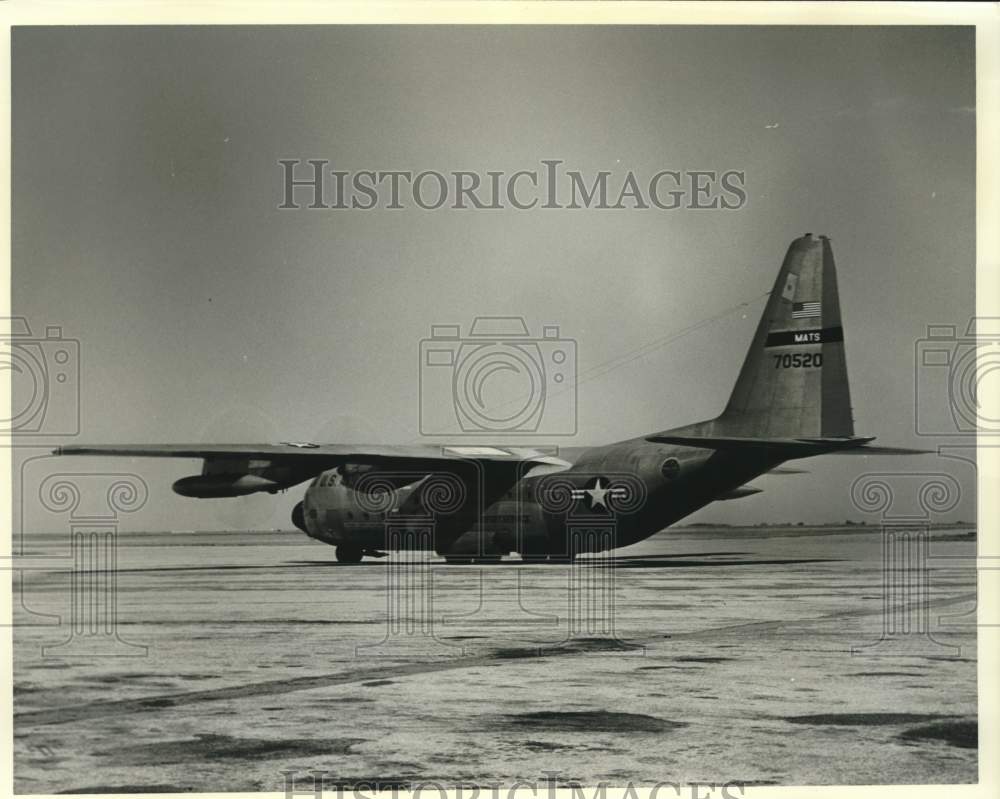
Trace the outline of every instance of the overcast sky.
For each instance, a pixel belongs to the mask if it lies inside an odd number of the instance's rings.
[[[80,341],[82,430],[76,441],[87,443],[310,440],[383,443],[419,443],[418,348],[434,323],[468,324],[478,315],[523,315],[534,328],[553,323],[577,344],[581,373],[641,349],[642,356],[578,386],[578,436],[544,443],[599,444],[708,418],[725,404],[769,289],[790,240],[808,231],[831,236],[836,257],[857,433],[908,446],[924,444],[914,433],[914,348],[930,323],[964,325],[974,312],[975,93],[973,32],[962,28],[667,28],[633,27],[20,28],[13,34],[13,312],[28,317],[36,336],[51,324]],[[539,170],[541,159],[556,158],[592,177],[601,170],[649,177],[661,170],[745,170],[748,201],[740,210],[281,210],[283,158],[322,158],[342,170]],[[706,509],[689,521],[824,521],[863,517],[850,506],[849,485],[862,471],[945,470],[961,478],[966,494],[949,518],[975,518],[972,472],[939,461],[834,457],[808,462],[811,475],[756,480],[764,494]],[[197,461],[110,463],[141,474],[150,484],[150,503],[124,526],[144,529],[288,526],[288,511],[302,493],[216,502],[185,500],[170,493],[170,482],[200,469]],[[748,307],[661,347],[642,348],[750,299]],[[66,470],[103,468],[108,462],[62,461]]]

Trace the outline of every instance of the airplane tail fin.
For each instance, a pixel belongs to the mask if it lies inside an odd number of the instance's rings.
[[[855,436],[846,365],[843,332],[832,249],[828,237],[807,234],[790,244],[725,411],[717,418],[667,432],[687,435],[771,439],[796,438],[849,438]]]

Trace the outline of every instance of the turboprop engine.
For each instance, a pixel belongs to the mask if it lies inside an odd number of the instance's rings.
[[[182,478],[173,483],[172,490],[181,496],[199,498],[217,498],[241,496],[263,491],[275,493],[286,486],[263,476],[248,474],[203,474]]]

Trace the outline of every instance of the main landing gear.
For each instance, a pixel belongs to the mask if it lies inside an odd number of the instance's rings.
[[[348,544],[340,544],[335,546],[335,555],[338,562],[345,563],[359,563],[364,556],[379,558],[387,557],[388,553],[373,549],[368,549]]]

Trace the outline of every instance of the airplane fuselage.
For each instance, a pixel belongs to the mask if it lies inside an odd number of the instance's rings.
[[[456,496],[463,488],[439,484],[436,499],[425,474],[381,473],[373,469],[356,473],[340,468],[326,470],[313,481],[293,519],[311,538],[348,550],[371,552],[404,549],[430,549],[454,559],[494,558],[516,552],[526,557],[557,558],[612,549],[639,542],[717,499],[727,499],[747,481],[775,467],[781,461],[763,456],[651,443],[641,438],[586,450],[569,469],[552,473],[528,473],[509,490],[490,502],[476,499],[490,496],[488,487]]]

